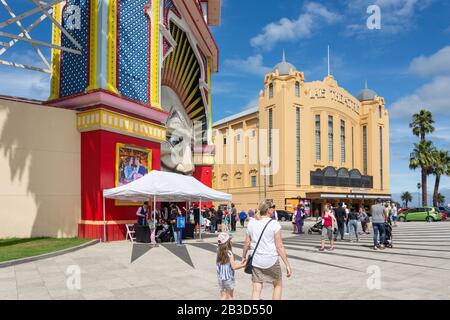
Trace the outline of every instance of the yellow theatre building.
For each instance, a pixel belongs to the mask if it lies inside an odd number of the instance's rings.
[[[215,188],[232,194],[234,202],[239,209],[255,209],[263,198],[272,199],[278,209],[292,210],[301,198],[310,213],[317,215],[326,203],[336,204],[343,202],[356,208],[372,204],[376,198],[390,199],[389,114],[385,107],[385,99],[366,87],[355,97],[339,85],[332,75],[328,75],[321,81],[306,82],[304,74],[286,61],[283,54],[283,59],[264,79],[264,89],[260,92],[258,106],[213,123],[214,135],[213,139],[216,150],[213,179]]]

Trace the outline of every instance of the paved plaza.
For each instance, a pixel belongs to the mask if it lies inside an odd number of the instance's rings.
[[[167,299],[198,300],[218,298],[215,269],[215,237],[207,236],[203,242],[191,240],[183,247],[165,244],[152,249],[147,245],[132,245],[128,242],[101,243],[78,251],[55,257],[0,269],[0,299]],[[359,243],[338,242],[334,253],[318,251],[320,235],[292,235],[290,222],[284,222],[283,227],[283,239],[293,270],[293,276],[289,279],[284,278],[283,299],[434,299],[450,299],[450,222],[428,223],[401,223],[394,230],[394,248],[376,252],[371,249],[372,235],[364,235]],[[237,274],[235,299],[249,299],[251,292],[251,277],[240,270]],[[80,289],[69,290],[67,284],[73,274],[74,266],[81,271]],[[234,236],[236,255],[241,255],[244,230],[239,227]],[[263,299],[270,299],[271,290],[267,286],[263,293]],[[381,282],[376,282],[379,274]]]

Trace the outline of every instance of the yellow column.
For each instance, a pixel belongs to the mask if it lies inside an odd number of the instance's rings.
[[[59,88],[60,90],[60,63],[61,51],[53,48],[52,51],[51,90],[49,100],[55,99],[59,98],[60,93]],[[61,46],[61,33],[60,29],[53,24],[52,31],[52,42],[54,45]],[[60,3],[53,6],[53,16],[55,20],[61,24],[62,4]]]
[[[211,75],[211,59],[212,58],[208,57],[207,66],[207,71],[208,91],[208,103],[207,110],[209,117],[208,116],[209,121],[208,126],[208,140],[212,145],[212,116],[213,118],[212,111],[212,95],[211,88],[212,90]]]
[[[150,37],[151,41],[151,92],[151,105],[154,107],[161,108],[160,101],[160,48],[160,19],[161,11],[160,0],[153,0],[151,6],[151,33]]]
[[[108,55],[107,68],[108,72],[107,81],[107,90],[118,94],[117,85],[117,30],[117,0],[109,0],[108,17],[108,39],[107,37],[108,45]]]
[[[90,47],[89,54],[89,85],[86,91],[90,91],[98,88],[97,79],[97,56],[98,34],[98,9],[99,11],[98,1],[90,1],[90,38],[89,49]]]

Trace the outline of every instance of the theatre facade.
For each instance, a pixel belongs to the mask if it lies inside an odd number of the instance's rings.
[[[257,208],[259,201],[264,198],[272,199],[278,208],[291,211],[301,198],[311,214],[319,214],[326,203],[336,204],[342,202],[357,207],[372,204],[376,198],[390,199],[389,117],[384,98],[366,86],[356,97],[341,87],[331,74],[320,81],[307,82],[303,72],[299,71],[284,58],[264,79],[264,89],[260,92],[258,106],[221,120],[213,124],[216,151],[213,181],[216,189],[233,194],[233,199],[237,207],[245,210]]]
[[[51,92],[47,102],[0,95],[0,238],[45,236],[102,239],[105,219],[108,241],[125,239],[125,223],[135,223],[138,204],[102,199],[102,191],[132,182],[153,170],[169,171],[193,176],[208,186],[212,186],[212,172],[214,149],[212,141],[212,127],[211,74],[218,71],[218,49],[209,28],[220,24],[221,0],[67,0],[53,6],[53,19],[65,28],[64,32],[54,24],[52,37]]]

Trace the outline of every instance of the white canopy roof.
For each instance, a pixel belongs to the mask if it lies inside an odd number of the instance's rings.
[[[206,186],[195,178],[178,174],[153,170],[147,175],[129,184],[112,189],[104,190],[102,195],[106,198],[124,201],[140,202],[153,200],[156,195],[156,201],[178,202],[189,201],[232,201],[232,195],[214,190]]]

